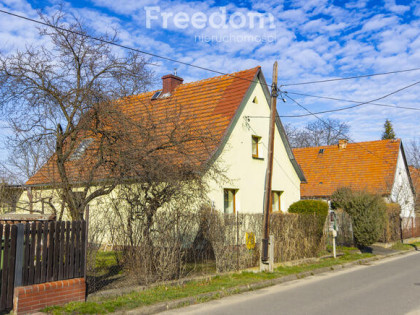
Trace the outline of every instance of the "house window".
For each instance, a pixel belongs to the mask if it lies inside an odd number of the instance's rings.
[[[272,191],[272,203],[271,212],[276,212],[281,211],[281,196],[283,192],[284,191]]]
[[[261,156],[261,137],[256,136],[252,136],[252,157],[255,158],[260,158]]]
[[[236,196],[237,190],[231,189],[224,189],[224,213],[227,214],[231,214],[236,213]]]

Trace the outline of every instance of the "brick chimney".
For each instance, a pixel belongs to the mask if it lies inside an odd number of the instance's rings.
[[[181,84],[182,84],[183,80],[183,79],[177,76],[172,74],[169,74],[162,77],[162,85],[163,83],[162,92],[162,96],[168,93],[172,93],[175,88]]]
[[[339,139],[339,145],[338,143],[339,149],[345,149],[347,145],[348,141],[347,139]]]

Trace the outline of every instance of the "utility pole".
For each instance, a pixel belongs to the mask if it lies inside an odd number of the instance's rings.
[[[262,252],[261,261],[267,265],[269,258],[268,248],[269,244],[269,218],[272,201],[272,195],[271,191],[272,181],[274,150],[275,123],[276,115],[276,105],[278,93],[277,84],[277,79],[278,65],[276,60],[273,66],[273,70],[271,92],[270,116],[269,133],[268,156],[267,167],[265,181],[264,206],[263,211],[264,211],[263,224]]]

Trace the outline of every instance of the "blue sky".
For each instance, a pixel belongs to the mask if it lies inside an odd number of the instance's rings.
[[[93,34],[98,35],[114,29],[119,31],[119,43],[186,62],[228,73],[261,65],[266,78],[270,81],[272,65],[276,59],[279,63],[279,83],[284,91],[360,101],[368,101],[382,96],[420,80],[420,71],[326,83],[295,86],[286,86],[294,83],[415,68],[420,67],[420,1],[337,1],[315,0],[287,1],[208,1],[204,2],[179,0],[166,1],[146,0],[93,0],[65,2],[65,10],[79,16],[91,27]],[[396,134],[406,142],[420,138],[420,111],[379,106],[365,105],[350,110],[321,115],[319,117],[340,119],[350,125],[352,139],[358,141],[380,139],[385,119],[392,120]],[[0,42],[2,51],[7,53],[23,47],[27,44],[42,43],[46,40],[39,37],[34,25],[12,17],[0,15]],[[37,19],[36,10],[42,9],[47,15],[54,10],[58,2],[50,1],[2,0],[0,8]],[[153,69],[158,77],[171,72],[176,68],[178,75],[184,78],[186,82],[216,76],[213,73],[153,58],[156,65]],[[383,104],[420,108],[420,84],[377,102]],[[312,111],[330,110],[354,104],[348,102],[323,100],[289,94],[297,101]],[[289,100],[285,103],[279,101],[278,110],[281,115],[296,115],[307,113]],[[282,119],[287,123],[291,123],[299,128],[315,117]],[[3,127],[2,134],[8,133]]]

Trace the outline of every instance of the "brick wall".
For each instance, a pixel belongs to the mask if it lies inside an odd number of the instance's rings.
[[[86,288],[85,281],[82,277],[78,279],[74,279],[51,282],[21,287],[16,287],[14,290],[14,302],[13,311],[17,314],[25,314],[35,312],[48,306],[57,305],[61,305],[73,301],[85,301],[85,296]]]

